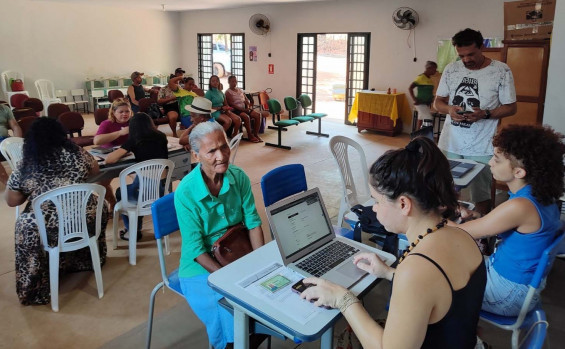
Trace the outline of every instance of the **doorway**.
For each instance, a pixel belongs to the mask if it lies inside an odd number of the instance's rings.
[[[313,102],[312,109],[307,112],[327,113],[329,118],[342,121],[347,124],[351,124],[347,118],[355,97],[355,92],[368,88],[370,41],[370,33],[316,33],[314,34],[298,34],[297,97],[301,94],[308,94]]]

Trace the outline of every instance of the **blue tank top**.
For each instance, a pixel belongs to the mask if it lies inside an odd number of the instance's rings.
[[[534,205],[540,217],[541,222],[541,226],[539,230],[533,233],[523,234],[514,229],[508,231],[499,235],[500,241],[494,254],[490,256],[490,261],[494,269],[503,277],[513,282],[521,284],[528,284],[531,280],[544,250],[551,244],[554,239],[556,234],[560,227],[560,214],[557,204],[553,204],[545,206],[541,205],[532,194],[530,185],[526,185],[515,193],[509,192],[511,200],[515,198],[526,198]]]

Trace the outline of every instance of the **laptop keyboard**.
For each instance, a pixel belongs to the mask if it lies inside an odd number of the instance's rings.
[[[305,271],[314,276],[319,277],[345,260],[351,257],[360,250],[340,241],[334,241],[334,242],[320,250],[301,262],[297,264],[297,267]]]

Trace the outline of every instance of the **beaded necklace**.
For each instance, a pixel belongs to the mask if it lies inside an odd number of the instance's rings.
[[[405,249],[405,250],[399,260],[398,265],[402,262],[405,258],[418,244],[421,240],[429,234],[434,232],[444,227],[448,220],[444,219],[436,225],[433,229],[429,227],[423,235],[418,235],[417,239],[409,245],[409,247]]]

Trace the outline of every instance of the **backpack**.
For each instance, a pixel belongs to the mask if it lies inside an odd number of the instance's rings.
[[[161,110],[158,104],[156,103],[152,103],[149,108],[147,112],[148,115],[153,119],[157,119],[162,117],[163,116],[161,112]]]
[[[354,241],[361,241],[361,232],[363,231],[373,235],[370,240],[381,246],[383,251],[388,252],[396,256],[398,253],[398,235],[387,231],[379,221],[376,212],[372,211],[372,206],[355,205],[350,210],[357,215],[359,219],[354,228]]]

